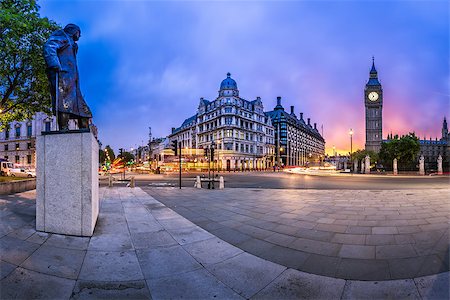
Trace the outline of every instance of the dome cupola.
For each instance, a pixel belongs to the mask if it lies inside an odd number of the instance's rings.
[[[236,81],[230,77],[231,75],[228,71],[227,76],[227,78],[222,81],[220,85],[219,96],[238,96],[238,90]]]

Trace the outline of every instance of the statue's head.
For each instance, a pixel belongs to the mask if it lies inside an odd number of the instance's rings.
[[[74,24],[69,24],[64,27],[64,32],[65,32],[70,36],[71,36],[74,41],[78,41],[80,36],[81,36],[81,32],[80,27]]]

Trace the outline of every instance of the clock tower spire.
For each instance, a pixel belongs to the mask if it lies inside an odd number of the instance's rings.
[[[382,116],[383,94],[382,88],[381,84],[378,79],[378,73],[375,67],[374,58],[372,56],[372,67],[369,76],[369,80],[366,85],[364,92],[365,114],[366,140],[365,145],[365,149],[369,151],[379,152],[381,147],[382,137]]]

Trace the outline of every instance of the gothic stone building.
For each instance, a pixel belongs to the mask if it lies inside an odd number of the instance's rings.
[[[370,71],[370,75],[369,80],[366,85],[364,93],[365,113],[366,141],[365,145],[365,149],[369,151],[379,152],[381,148],[382,138],[382,119],[383,97],[383,92],[381,84],[378,79],[378,74],[374,64],[374,58],[372,66]]]
[[[449,171],[450,157],[450,137],[448,131],[448,127],[447,122],[445,116],[444,118],[441,130],[442,134],[440,139],[437,138],[433,139],[432,138],[419,140],[420,146],[420,155],[424,155],[425,165],[425,169],[437,169],[437,160],[440,154],[443,160],[443,168],[445,171]]]

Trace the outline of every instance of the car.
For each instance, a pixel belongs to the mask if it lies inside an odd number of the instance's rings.
[[[13,177],[26,177],[31,178],[36,177],[36,173],[34,171],[18,168],[12,168],[14,169],[10,169],[10,176]]]

